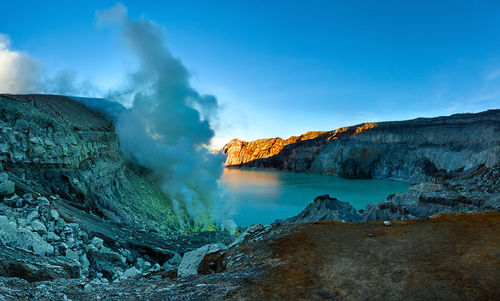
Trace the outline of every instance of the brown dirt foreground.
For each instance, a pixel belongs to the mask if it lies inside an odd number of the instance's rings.
[[[484,213],[480,214],[443,214],[424,219],[392,223],[390,227],[378,222],[360,224],[352,223],[325,222],[275,227],[257,232],[236,247],[206,256],[198,271],[206,273],[217,271],[236,271],[244,267],[257,265],[259,271],[258,276],[243,282],[240,288],[229,293],[225,298],[261,300],[451,300],[500,300],[500,213]]]

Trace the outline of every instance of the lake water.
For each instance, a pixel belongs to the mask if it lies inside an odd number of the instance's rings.
[[[378,202],[385,199],[389,194],[407,191],[409,184],[400,181],[382,180],[349,180],[335,176],[288,172],[284,171],[252,170],[226,168],[220,181],[235,212],[233,219],[240,226],[248,226],[255,223],[268,224],[279,218],[283,219],[294,216],[300,212],[319,195],[327,194],[340,200],[348,202],[357,209],[364,209],[366,204]]]

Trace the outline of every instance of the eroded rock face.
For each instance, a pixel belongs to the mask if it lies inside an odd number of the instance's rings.
[[[222,152],[227,155],[225,166],[235,166],[254,161],[255,160],[268,158],[276,155],[283,150],[285,146],[306,140],[312,139],[317,137],[324,133],[319,131],[312,131],[299,136],[293,136],[285,140],[281,138],[273,138],[261,139],[249,142],[238,140],[240,139],[233,139],[223,147]]]
[[[38,196],[42,190],[51,194],[57,194],[73,204],[113,221],[129,225],[135,221],[152,228],[175,228],[176,222],[168,201],[156,186],[149,181],[147,171],[129,166],[120,152],[118,139],[112,121],[103,115],[68,97],[52,95],[4,95],[0,96],[0,164],[9,177],[0,176],[0,195],[10,195],[15,191],[19,196],[29,192]]]
[[[446,117],[428,118],[420,118],[407,121],[393,122],[368,123],[319,134],[308,139],[301,139],[286,145],[281,138],[259,140],[248,142],[233,140],[223,147],[223,152],[227,154],[226,166],[257,167],[334,174],[350,178],[395,178],[415,182],[422,182],[433,178],[440,172],[448,173],[453,171],[474,169],[482,165],[489,168],[500,164],[500,110],[491,110],[475,114],[458,114]]]

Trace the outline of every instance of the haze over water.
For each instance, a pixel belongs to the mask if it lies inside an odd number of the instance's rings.
[[[341,178],[337,176],[288,172],[284,171],[250,170],[226,168],[220,182],[227,194],[230,203],[236,211],[233,219],[240,226],[248,226],[255,223],[268,224],[279,218],[283,219],[294,216],[300,212],[319,195],[328,194],[342,201],[347,201],[358,210],[365,208],[366,204],[378,202],[385,199],[389,194],[407,191],[409,184],[404,182],[387,180],[350,180]]]

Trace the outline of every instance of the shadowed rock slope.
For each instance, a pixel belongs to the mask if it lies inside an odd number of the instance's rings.
[[[10,179],[17,179],[16,192],[20,196],[27,192],[23,187],[32,189],[38,187],[49,193],[58,195],[74,206],[112,221],[124,224],[139,224],[143,227],[169,230],[177,225],[169,202],[154,183],[148,171],[126,163],[120,151],[118,138],[115,133],[112,121],[103,115],[68,97],[52,95],[5,95],[0,95],[0,163],[4,171],[10,173]]]

